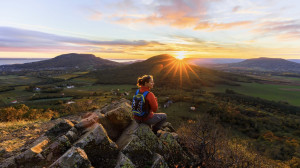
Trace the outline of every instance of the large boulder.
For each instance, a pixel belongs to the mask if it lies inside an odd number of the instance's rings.
[[[117,139],[121,134],[124,130],[124,129],[128,127],[131,122],[132,122],[133,118],[131,110],[131,108],[126,102],[125,105],[122,107],[118,107],[108,112],[104,115],[104,119],[100,119],[100,123],[102,121],[104,126],[107,130],[108,131],[110,136],[113,140],[117,140]]]
[[[166,146],[160,140],[153,132],[149,126],[145,124],[138,124],[137,122],[133,121],[132,121],[131,125],[127,127],[127,129],[123,131],[122,135],[120,137],[116,142],[120,148],[121,149],[126,145],[132,140],[133,136],[137,136],[141,141],[142,143],[146,145],[148,149],[154,152],[162,154],[164,153],[168,153]]]
[[[106,104],[100,111],[100,113],[104,114],[107,113],[107,112],[112,110],[118,107],[125,107],[128,105],[126,104],[131,104],[129,100],[123,98],[118,101],[115,101],[109,104]]]
[[[135,133],[141,140],[151,151],[165,155],[165,153],[168,153],[166,146],[163,144],[153,132],[149,126],[145,124],[140,124],[138,128],[136,129]]]
[[[172,133],[168,132],[164,132],[159,138],[166,147],[168,152],[166,153],[164,153],[164,157],[170,165],[186,165],[187,161],[188,163],[190,159],[184,151],[180,144],[177,142],[176,137],[177,134]]]
[[[46,149],[41,152],[42,156],[47,160],[44,162],[47,162],[51,164],[51,162],[55,161],[57,159],[63,154],[70,148],[71,148],[71,143],[69,139],[66,135],[63,135],[60,137],[46,148]]]
[[[41,153],[46,147],[48,145],[49,141],[50,140],[46,138],[34,146],[29,149],[28,149],[24,152],[15,157],[15,161],[17,165],[22,165],[26,167],[33,167],[35,164],[40,162],[45,159]]]
[[[122,130],[123,130],[130,124],[133,119],[133,116],[131,110],[131,106],[129,104],[125,103],[124,102],[124,106],[118,107],[110,111],[105,114],[105,117],[108,118],[111,123]]]
[[[134,135],[133,134],[131,141],[120,151],[123,153],[138,167],[150,167],[152,164],[152,160],[150,159],[154,157],[153,152],[150,151],[144,143],[140,140],[138,136]]]
[[[126,128],[116,142],[116,143],[120,149],[123,149],[133,138],[133,136],[138,128],[139,128],[139,124],[135,121],[132,121],[130,125]]]
[[[85,151],[78,147],[73,147],[69,150],[55,162],[51,165],[50,164],[49,168],[78,168],[91,168],[93,167],[91,164]]]
[[[90,112],[82,116],[79,122],[75,121],[63,120],[48,131],[30,146],[26,147],[27,150],[18,155],[5,160],[0,167],[10,168],[11,167],[47,167],[50,165],[51,168],[57,167],[61,168],[70,167],[93,167],[97,168],[102,167],[108,168],[112,167],[121,168],[141,167],[162,168],[181,166],[186,167],[189,159],[178,142],[178,136],[170,123],[165,123],[160,131],[159,129],[158,134],[154,134],[149,126],[145,124],[138,124],[132,117],[131,108],[129,103],[125,98],[119,102],[112,103],[100,111],[104,113],[94,112]]]
[[[79,135],[81,135],[89,131],[88,129],[92,127],[91,126],[95,124],[96,123],[98,123],[99,119],[98,115],[94,114],[96,115],[90,115],[89,117],[82,119],[79,123],[75,125],[76,130],[77,130]]]
[[[134,121],[125,129],[120,137],[116,142],[121,150],[129,159],[133,161],[133,163],[139,167],[141,164],[141,162],[151,162],[147,159],[154,157],[153,153],[157,153],[163,157],[171,168],[175,165],[181,165],[184,163],[189,161],[189,159],[179,144],[176,139],[177,138],[176,133],[172,132],[172,133],[164,131],[162,135],[159,138],[154,134],[149,126],[145,124],[139,124]],[[143,156],[143,153],[145,153],[147,160],[140,159],[139,155]],[[134,153],[140,152],[136,158]],[[151,151],[152,155],[150,157],[150,153],[146,151]],[[144,149],[138,149],[142,147]]]
[[[64,119],[60,119],[61,121],[45,133],[46,136],[52,137],[56,137],[64,134],[71,129],[74,125],[70,120]]]
[[[114,167],[116,164],[119,151],[117,146],[108,136],[105,130],[102,125],[97,123],[98,124],[93,125],[93,129],[82,136],[82,138],[77,141],[74,145],[75,147],[79,147],[85,151],[87,155],[93,166],[98,167]]]
[[[104,127],[107,132],[109,137],[114,141],[116,141],[120,135],[121,134],[119,129],[111,123],[109,119],[105,117],[105,115],[104,114],[100,114],[99,117],[99,123]]]
[[[126,128],[127,128],[132,121],[133,120],[133,116],[131,110],[131,106],[126,99],[122,99],[120,102],[116,102],[111,104],[108,106],[103,108],[105,112],[106,113],[98,113],[94,112],[99,116],[99,123],[101,123],[106,130],[110,138],[115,141],[117,140],[124,130]]]

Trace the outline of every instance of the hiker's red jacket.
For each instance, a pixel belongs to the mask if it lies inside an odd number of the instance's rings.
[[[150,88],[145,86],[143,86],[138,90],[141,92],[149,91],[149,92],[146,97],[146,99],[149,103],[150,109],[149,115],[145,118],[137,116],[134,115],[134,119],[141,121],[146,121],[151,118],[153,117],[153,113],[157,111],[158,107],[157,99],[151,91],[150,93]]]

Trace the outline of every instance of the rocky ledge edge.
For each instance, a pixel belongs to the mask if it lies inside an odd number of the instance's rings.
[[[37,168],[41,167],[58,168],[68,168],[72,167],[89,168],[108,168],[112,167],[119,168],[127,168],[144,167],[159,168],[174,167],[180,165],[184,165],[190,161],[189,154],[181,147],[178,136],[170,123],[166,122],[156,136],[148,125],[136,123],[132,116],[130,103],[127,99],[122,99],[114,102],[92,112],[85,113],[79,121],[60,119],[61,121],[40,137],[19,155],[11,157],[3,161],[0,165],[1,168],[24,168],[28,167]]]

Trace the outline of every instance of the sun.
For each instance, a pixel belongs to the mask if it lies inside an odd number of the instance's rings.
[[[183,51],[179,51],[175,54],[178,56],[174,57],[179,60],[183,60],[185,57],[185,53],[187,52]]]

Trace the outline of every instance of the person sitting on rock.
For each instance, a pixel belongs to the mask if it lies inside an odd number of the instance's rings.
[[[157,99],[154,94],[149,91],[153,88],[154,84],[153,76],[151,75],[145,75],[143,76],[138,78],[137,83],[137,85],[139,88],[133,98],[132,106],[132,110],[134,115],[134,119],[139,123],[144,123],[150,126],[155,134],[157,133],[157,132],[162,126],[166,120],[167,116],[165,113],[153,113],[157,111],[158,107]]]

